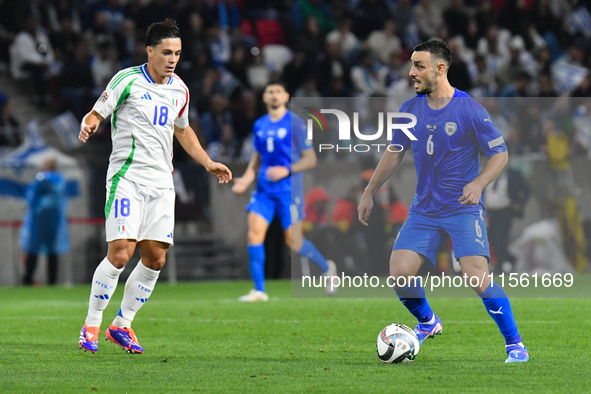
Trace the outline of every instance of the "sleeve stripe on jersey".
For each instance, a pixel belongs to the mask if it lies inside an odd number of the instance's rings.
[[[126,71],[123,71],[120,75],[116,77],[113,81],[113,82],[107,87],[112,90],[126,77],[132,75],[141,73],[141,71],[139,67],[134,67]]]
[[[183,114],[185,110],[189,100],[189,95],[188,90],[185,86],[181,85],[182,86],[186,93],[186,99],[185,104],[179,113],[178,117],[181,117]]]
[[[117,116],[117,110],[119,107],[127,97],[129,97],[132,84],[138,79],[136,78],[132,80],[131,80],[126,87],[118,100],[115,110],[113,112],[112,118],[112,122],[114,130],[113,136],[116,134],[117,130],[116,124]]]

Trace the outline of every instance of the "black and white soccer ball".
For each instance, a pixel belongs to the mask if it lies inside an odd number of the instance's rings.
[[[420,348],[419,339],[412,329],[407,326],[399,324],[391,324],[383,329],[378,335],[376,347],[378,356],[382,362],[389,364],[408,362],[412,362],[418,353]]]

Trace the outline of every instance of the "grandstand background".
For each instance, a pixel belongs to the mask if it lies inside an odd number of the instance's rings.
[[[22,275],[22,259],[17,240],[26,205],[22,193],[48,155],[58,157],[59,167],[80,193],[69,202],[71,252],[62,259],[59,278],[60,283],[85,283],[106,251],[102,223],[105,177],[111,145],[109,123],[104,121],[99,132],[83,147],[76,140],[80,118],[90,109],[110,78],[121,68],[145,63],[144,33],[149,24],[169,17],[177,21],[183,34],[183,54],[177,70],[191,90],[191,125],[212,158],[229,164],[235,176],[240,176],[252,152],[252,124],[266,111],[261,101],[261,90],[268,81],[284,80],[293,97],[386,97],[403,100],[415,95],[407,75],[413,46],[434,36],[447,40],[454,57],[449,76],[451,84],[475,97],[572,97],[563,132],[574,182],[573,196],[578,202],[582,224],[591,222],[591,182],[587,171],[591,163],[591,19],[588,1],[566,0],[419,0],[127,0],[0,0],[0,245],[0,285],[18,284]],[[176,245],[171,251],[164,278],[195,279],[246,277],[246,196],[232,196],[229,187],[220,187],[176,145],[174,158],[177,199]],[[532,185],[534,200],[513,228],[513,239],[528,225],[556,215],[548,196],[552,150],[541,122],[524,122],[523,117],[501,113],[506,122],[502,130],[513,160]],[[342,197],[360,180],[355,177],[331,187],[327,168],[336,165],[358,175],[375,165],[375,157],[369,163],[348,160],[344,155],[329,155],[306,179],[308,187],[323,182],[332,197]],[[289,276],[289,258],[281,248],[282,237],[272,232],[268,240],[269,276]],[[415,181],[413,164],[408,157],[398,177],[397,195],[407,204],[411,203]],[[44,270],[39,270],[38,282],[45,283]],[[337,226],[329,218],[326,226]]]

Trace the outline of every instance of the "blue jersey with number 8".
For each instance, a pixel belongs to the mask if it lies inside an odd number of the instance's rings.
[[[297,115],[288,110],[283,118],[275,122],[271,120],[268,114],[260,118],[255,122],[253,131],[254,135],[254,147],[260,156],[261,160],[257,183],[257,193],[286,193],[299,194],[303,193],[303,173],[297,173],[275,182],[268,179],[266,173],[269,167],[278,166],[283,166],[291,169],[291,164],[300,160],[302,151],[313,148],[312,142],[306,139],[306,127],[304,121]]]

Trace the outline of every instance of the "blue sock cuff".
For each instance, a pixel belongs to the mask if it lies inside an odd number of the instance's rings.
[[[517,336],[511,339],[506,340],[506,345],[510,345],[517,344],[523,341],[520,335],[517,335]]]
[[[320,268],[321,272],[325,272],[329,269],[326,258],[319,252],[312,242],[305,239],[300,250],[298,252],[299,255],[308,258]]]
[[[496,282],[492,281],[489,285],[489,287],[483,292],[479,294],[480,298],[486,299],[489,298],[507,298],[507,296],[503,288]]]
[[[399,289],[395,288],[394,289],[396,293],[399,298],[425,298],[426,294],[424,289],[418,281],[414,281],[413,284]]]

